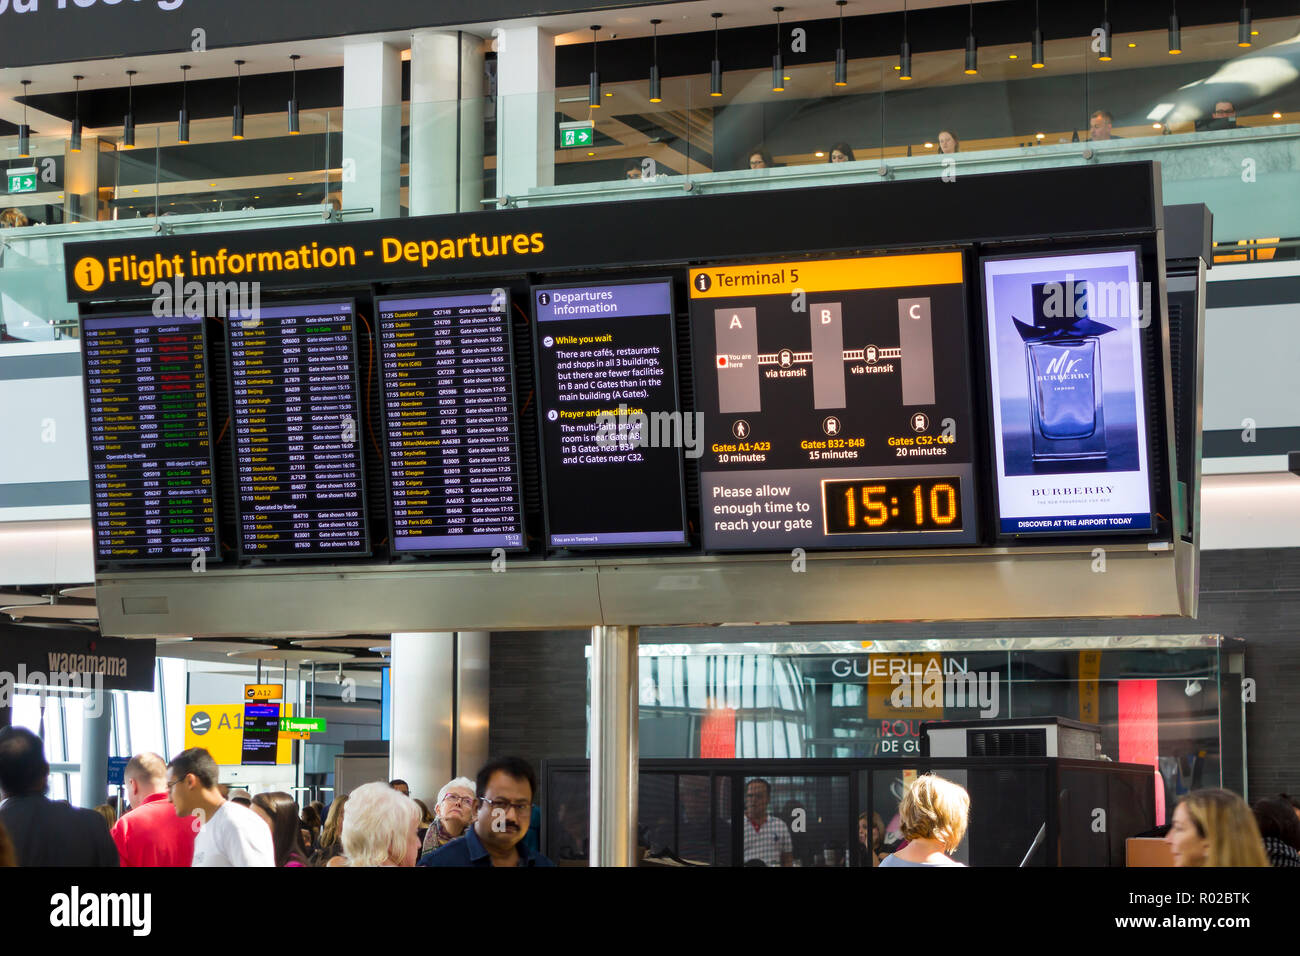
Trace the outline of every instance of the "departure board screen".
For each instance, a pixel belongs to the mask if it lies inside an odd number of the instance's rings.
[[[245,704],[244,710],[241,758],[241,765],[274,765],[277,761],[280,718],[280,704]]]
[[[347,300],[263,307],[256,319],[230,319],[227,328],[231,386],[240,554],[244,557],[267,558],[369,555],[353,303]]]
[[[204,321],[201,317],[160,318],[148,315],[84,318],[82,327],[95,549],[98,562],[190,561],[201,551],[208,560],[218,560],[209,397],[207,385]]]
[[[962,254],[956,252],[695,269],[691,273],[691,318],[697,407],[704,415],[704,447],[701,463],[702,536],[706,551],[853,549],[975,543],[977,530],[972,457],[975,443]]]
[[[407,553],[524,547],[523,511],[508,296],[502,290],[376,300],[376,310],[380,347],[392,546],[395,551]]]
[[[595,285],[532,288],[537,354],[538,400],[549,546],[573,548],[686,545],[682,449],[699,436],[692,417],[681,413],[678,394],[671,280],[659,279]]]

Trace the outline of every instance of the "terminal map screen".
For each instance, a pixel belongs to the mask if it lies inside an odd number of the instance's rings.
[[[704,548],[713,551],[888,548],[967,543],[976,541],[973,416],[962,253],[954,252],[706,268],[691,270],[691,320],[697,409],[704,414],[704,447],[701,462],[701,517]]]
[[[695,435],[680,408],[677,383],[672,284],[666,279],[532,289],[536,341],[538,404],[543,465],[543,486],[550,547],[570,548],[686,545],[687,539],[684,504],[683,447]]]
[[[204,320],[200,317],[160,318],[145,316],[83,318],[82,328],[95,551],[98,562],[191,561],[201,551],[208,560],[219,560],[217,537]]]
[[[508,296],[501,290],[377,300],[376,307],[382,374],[392,548],[399,553],[524,547],[523,509]]]
[[[349,301],[326,302],[262,307],[258,317],[247,319],[230,318],[227,324],[240,554],[244,557],[319,557],[369,554],[353,304]]]

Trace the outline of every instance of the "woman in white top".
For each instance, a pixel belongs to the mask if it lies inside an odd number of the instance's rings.
[[[934,774],[926,774],[916,778],[907,788],[899,807],[902,835],[910,841],[905,847],[887,857],[880,863],[881,867],[929,866],[964,866],[949,856],[960,844],[965,834],[969,818],[970,796],[963,787]]]

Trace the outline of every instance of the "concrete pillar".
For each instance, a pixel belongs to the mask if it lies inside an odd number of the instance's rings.
[[[509,26],[494,31],[498,55],[496,196],[521,196],[533,187],[554,186],[555,98],[555,48],[553,35],[538,26]]]
[[[453,747],[456,641],[454,632],[393,633],[391,645],[390,686],[390,777],[408,781],[411,795],[423,800],[431,807],[439,788],[453,777],[454,755]]]
[[[490,633],[486,631],[457,632],[457,712],[456,716],[455,775],[474,779],[478,771],[493,755],[489,753],[489,695]]]
[[[66,151],[64,166],[64,209],[65,221],[96,221],[98,214],[98,169],[99,147],[97,138],[88,134],[83,134],[82,150],[78,152]]]
[[[365,218],[398,218],[400,210],[401,51],[398,47],[378,41],[362,41],[346,45],[344,51],[344,99],[342,172],[343,210],[371,207],[372,212],[360,215]]]
[[[424,32],[415,34],[412,41],[409,137],[410,147],[408,209],[411,216],[479,210],[483,196],[483,91],[484,63],[482,38],[462,32]]]
[[[637,627],[596,626],[592,628],[592,671],[590,729],[590,866],[636,866],[639,770],[638,711],[639,704],[638,651],[639,636]]]
[[[112,725],[112,693],[103,689],[93,691],[84,698],[83,711],[82,747],[80,765],[80,807],[92,808],[105,802],[107,794],[107,783],[109,738]]]

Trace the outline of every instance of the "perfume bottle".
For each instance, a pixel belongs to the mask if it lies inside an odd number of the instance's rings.
[[[1012,318],[1026,346],[1032,456],[1034,461],[1105,459],[1108,455],[1104,418],[1102,376],[1102,335],[1115,329],[1090,319],[1086,285],[1068,276],[1064,281],[1033,284],[1034,322],[1032,326]]]
[[[1100,339],[1094,336],[1028,343],[1029,388],[1031,397],[1033,459],[1040,460],[1105,458],[1107,454],[1103,413]]]

